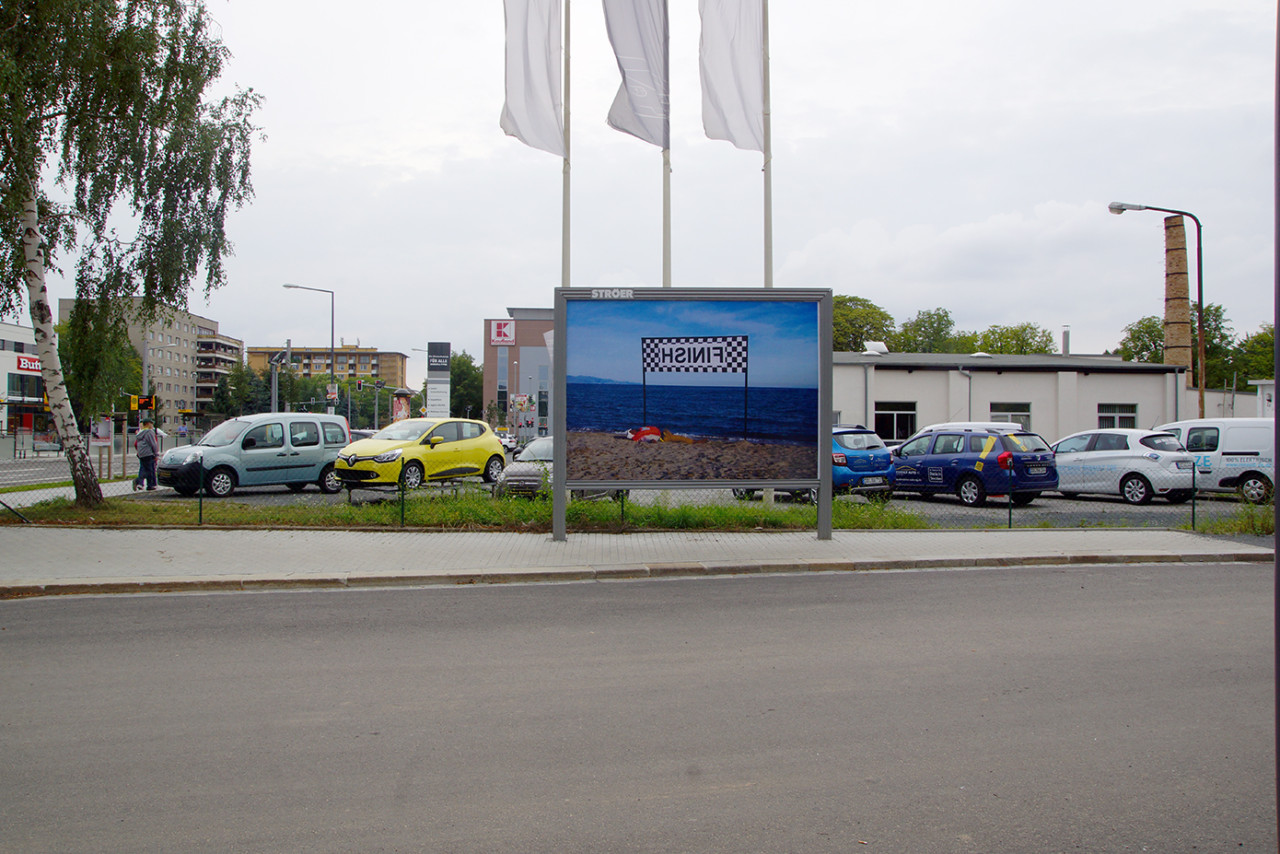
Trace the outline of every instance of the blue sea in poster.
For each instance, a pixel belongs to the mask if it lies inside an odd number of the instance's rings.
[[[810,444],[816,440],[818,417],[818,394],[815,388],[766,388],[735,386],[684,386],[626,383],[570,382],[566,384],[566,425],[570,432],[583,431],[621,433],[628,429],[649,425],[694,437],[760,439]]]

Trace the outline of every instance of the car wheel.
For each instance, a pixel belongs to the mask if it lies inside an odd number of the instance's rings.
[[[174,487],[175,491],[180,495],[184,497],[190,497],[196,494],[197,490],[196,488],[188,487]]]
[[[1152,496],[1151,486],[1141,475],[1131,474],[1122,481],[1120,487],[1120,492],[1125,501],[1132,505],[1144,505],[1150,503]]]
[[[400,478],[400,485],[406,490],[416,489],[421,486],[423,480],[424,470],[421,464],[416,461],[412,461],[405,464],[402,470]]]
[[[793,491],[790,493],[792,500],[799,503],[816,504],[818,501],[818,495],[819,491],[816,487],[803,490]]]
[[[236,478],[234,473],[230,468],[220,467],[213,470],[207,477],[205,486],[207,494],[213,497],[224,498],[232,495],[236,486]]]
[[[1026,506],[1036,499],[1041,494],[1038,492],[1021,492],[1019,493],[1014,493],[1012,497],[1012,503],[1016,506]]]
[[[1080,494],[1076,492],[1061,492],[1061,497],[1068,499],[1076,499]]]
[[[745,489],[738,489],[731,489],[734,497],[739,500],[752,500],[755,496],[755,490]]]
[[[322,471],[319,479],[317,483],[322,494],[335,494],[341,491],[342,487],[342,481],[336,474],[333,464],[328,464]]]
[[[1238,486],[1238,491],[1241,499],[1249,503],[1256,504],[1264,503],[1271,498],[1272,490],[1272,484],[1263,474],[1251,473],[1242,478]]]
[[[1169,492],[1165,497],[1168,502],[1172,504],[1180,504],[1190,500],[1193,494],[1191,490],[1177,490]]]
[[[483,478],[485,482],[493,483],[500,477],[504,468],[504,462],[502,458],[498,456],[494,456],[489,459],[484,471]]]
[[[294,493],[298,493],[302,492],[305,488],[306,484],[302,483],[290,483],[286,485],[290,491]]]
[[[987,493],[982,483],[976,477],[967,476],[960,481],[957,490],[957,495],[964,505],[973,507],[982,506],[985,502]]]

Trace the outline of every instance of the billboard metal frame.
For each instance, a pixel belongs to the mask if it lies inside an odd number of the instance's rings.
[[[699,489],[745,487],[787,490],[818,488],[817,533],[819,539],[831,539],[832,499],[830,438],[832,426],[832,293],[830,289],[806,288],[556,288],[555,295],[553,370],[554,400],[559,402],[553,414],[553,457],[557,462],[552,471],[553,540],[566,540],[566,513],[569,490],[582,488],[641,489]],[[573,342],[569,337],[567,303],[583,300],[624,302],[659,301],[682,302],[770,302],[811,303],[816,306],[818,363],[816,373],[818,398],[817,433],[815,437],[815,463],[816,477],[774,480],[724,478],[712,480],[572,480],[568,479],[567,420],[567,365]]]

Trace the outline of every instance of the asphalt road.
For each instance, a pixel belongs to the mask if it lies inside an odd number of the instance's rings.
[[[1275,851],[1276,847],[1271,566],[1127,565],[317,593],[58,598],[0,602],[0,850],[30,852],[156,851],[911,852]]]

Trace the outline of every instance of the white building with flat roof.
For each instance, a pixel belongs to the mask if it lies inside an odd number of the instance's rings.
[[[1075,431],[1103,427],[1145,427],[1198,416],[1198,390],[1186,386],[1186,368],[1179,366],[1130,362],[1108,356],[879,353],[833,353],[833,423],[859,423],[872,428],[885,440],[904,439],[926,424],[955,421],[1012,421],[1052,442]],[[1213,417],[1255,414],[1254,393],[1205,391],[1205,416]]]

